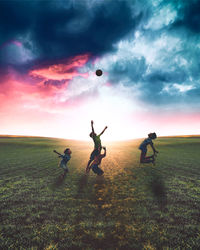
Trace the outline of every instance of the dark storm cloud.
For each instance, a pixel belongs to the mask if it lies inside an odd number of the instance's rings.
[[[188,99],[192,100],[190,101],[195,101],[199,103],[200,97],[200,87],[198,87],[194,89],[188,91],[187,94]],[[199,82],[198,85],[200,85]]]
[[[32,18],[35,14],[35,5],[33,1],[9,1],[4,0],[0,1],[0,32],[1,34],[0,39],[0,43],[1,45],[8,41],[16,38],[16,36],[23,34],[29,30],[32,23]]]
[[[130,51],[132,51],[133,56],[128,58],[120,56],[119,60],[110,66],[109,77],[110,82],[114,84],[119,83],[127,87],[136,85],[140,92],[139,98],[144,102],[155,105],[164,105],[182,103],[186,103],[191,106],[193,102],[200,106],[200,59],[200,39],[199,35],[200,29],[200,1],[182,1],[184,0],[172,1],[159,1],[155,4],[154,0],[148,7],[148,19],[142,20],[136,30],[140,33],[141,40],[136,37],[134,41],[128,45],[123,46],[122,54],[126,50],[125,46],[130,46]],[[147,60],[152,52],[153,58],[155,54],[155,60]],[[132,49],[135,45],[137,49]],[[142,48],[141,44],[144,44]],[[134,58],[134,52],[136,53]]]
[[[163,70],[162,69],[160,70],[154,71],[146,75],[146,77],[144,77],[144,81],[148,82],[152,82],[169,83],[182,83],[188,80],[188,76],[186,72],[182,69],[177,66],[176,69],[177,70],[167,71],[167,69]]]
[[[185,1],[181,0],[183,1],[171,2],[174,4],[178,11],[178,16],[176,21],[174,22],[173,27],[176,28],[180,27],[185,28],[186,28],[191,31],[196,33],[200,33],[200,2],[199,0],[195,0]]]
[[[146,72],[147,68],[146,62],[144,57],[140,57],[142,58],[134,58],[131,60],[122,59],[116,62],[112,65],[112,67],[109,72],[109,80],[113,83],[115,84],[122,81],[124,78],[128,78],[130,80],[126,82],[127,85],[136,83],[140,80],[142,79],[144,73]]]
[[[115,1],[103,1],[89,8],[86,1],[80,1],[79,5],[74,6],[72,1],[44,1],[0,1],[0,8],[2,13],[0,16],[0,31],[3,35],[1,39],[1,45],[12,39],[20,39],[26,48],[31,50],[37,57],[37,63],[49,60],[51,61],[89,52],[92,56],[101,55],[114,49],[112,45],[124,37],[132,30],[134,30],[142,17],[141,13],[134,14],[133,8],[130,6],[134,2],[117,0]],[[5,56],[1,55],[1,64],[6,63]],[[29,42],[24,42],[28,35]]]

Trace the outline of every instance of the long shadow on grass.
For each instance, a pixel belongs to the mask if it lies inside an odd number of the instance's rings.
[[[94,197],[93,202],[97,205],[98,211],[98,213],[100,209],[101,211],[102,205],[104,205],[105,201],[105,197],[103,196],[105,196],[104,191],[105,193],[105,186],[106,184],[104,176],[96,176],[96,182],[94,186]]]
[[[74,197],[79,198],[80,198],[84,192],[85,187],[86,188],[88,181],[88,174],[86,174],[84,173],[79,180],[78,185],[77,195]]]
[[[156,200],[160,208],[163,209],[165,208],[167,204],[167,200],[166,189],[165,184],[161,176],[157,173],[152,173],[151,179],[149,183],[149,185]]]
[[[143,168],[139,168],[137,171],[140,176],[145,176],[145,184],[152,193],[154,199],[161,210],[162,210],[166,207],[167,203],[167,192],[165,183],[162,176],[161,175],[156,167],[153,167],[149,165],[145,165]]]
[[[53,190],[54,190],[58,188],[60,188],[64,185],[65,181],[64,183],[66,176],[62,177],[64,176],[62,175],[59,176],[54,179],[53,185],[52,183],[51,188]]]

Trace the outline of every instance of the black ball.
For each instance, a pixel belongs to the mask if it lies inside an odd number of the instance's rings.
[[[96,70],[96,74],[97,76],[101,76],[103,73],[101,69],[97,69],[99,70]]]

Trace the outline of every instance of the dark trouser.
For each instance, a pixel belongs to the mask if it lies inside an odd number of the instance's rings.
[[[94,160],[95,156],[97,156],[99,153],[99,149],[95,148],[92,152],[90,156],[90,160]]]
[[[95,156],[99,154],[99,151],[96,147],[92,152],[90,156],[90,160],[88,161],[87,168],[89,167],[90,163],[94,160]]]
[[[141,150],[140,163],[152,163],[153,161],[153,156],[149,156],[149,157],[146,156],[147,150]]]
[[[104,173],[102,169],[101,170],[97,164],[94,164],[91,166],[94,173],[98,175],[103,175],[103,173]]]

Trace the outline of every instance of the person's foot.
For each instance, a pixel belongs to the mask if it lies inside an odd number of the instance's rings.
[[[86,173],[89,173],[90,169],[91,168],[87,166],[86,169]]]
[[[63,178],[65,178],[68,172],[69,171],[64,171],[63,176]]]
[[[155,167],[155,159],[153,155],[152,160],[152,162]]]

